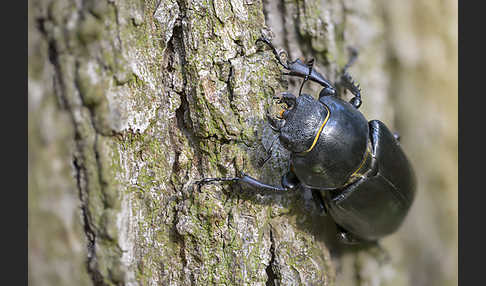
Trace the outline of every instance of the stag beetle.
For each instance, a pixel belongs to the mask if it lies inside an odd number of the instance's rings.
[[[360,89],[346,71],[357,57],[357,52],[353,49],[349,61],[343,69],[339,80],[336,84],[350,91],[355,96],[348,102],[341,99],[336,88],[318,72],[313,69],[313,59],[305,63],[298,59],[290,62],[287,56],[286,63],[281,60],[281,55],[266,37],[257,39],[271,48],[279,64],[288,71],[283,74],[303,78],[298,97],[288,92],[282,93],[281,97],[276,97],[283,106],[283,110],[277,118],[272,118],[267,112],[267,118],[273,130],[279,134],[279,140],[283,147],[291,152],[288,172],[281,179],[281,186],[273,186],[262,182],[245,174],[235,178],[207,178],[200,180],[197,184],[204,184],[218,181],[243,182],[259,189],[283,192],[294,190],[300,186],[310,188],[318,199],[323,211],[331,216],[338,228],[338,239],[345,243],[373,242],[396,231],[404,219],[414,199],[416,190],[416,180],[412,167],[400,145],[398,135],[394,134],[379,120],[367,121],[359,109],[362,102]],[[317,101],[310,95],[301,93],[303,85],[308,80],[316,82],[323,86]]]

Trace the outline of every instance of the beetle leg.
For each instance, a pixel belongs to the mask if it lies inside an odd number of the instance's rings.
[[[285,187],[282,187],[270,185],[262,182],[243,173],[241,177],[236,177],[214,178],[206,178],[196,181],[196,184],[200,186],[201,185],[207,184],[215,182],[237,182],[244,183],[255,188],[267,191],[282,192],[286,192],[290,190],[292,190]]]
[[[289,61],[287,56],[286,63],[283,63],[280,54],[288,54],[285,52],[278,52],[269,39],[262,36],[257,41],[261,41],[269,46],[272,50],[280,65],[289,71],[284,73],[285,75],[296,76],[303,78],[306,80],[310,80],[318,83],[325,88],[329,88],[329,90],[335,90],[332,84],[321,74],[315,70],[308,66],[314,62],[311,60],[306,64],[299,59],[297,59],[294,61]]]
[[[393,135],[395,139],[399,142],[400,142],[400,138],[401,138],[399,133],[395,131],[394,133],[393,131]]]
[[[379,264],[382,265],[387,264],[391,262],[391,258],[389,252],[381,245],[379,241],[373,241],[372,244],[375,247],[373,248],[372,248],[374,255],[376,258]]]
[[[328,211],[321,193],[320,190],[316,189],[312,189],[312,195],[315,201],[318,203],[318,207],[322,215],[327,216]]]
[[[345,72],[341,75],[340,79],[340,83],[344,88],[349,90],[354,96],[349,102],[357,109],[361,106],[362,102],[361,97],[361,90],[359,84],[356,85],[355,82],[349,74],[349,73]]]
[[[341,226],[337,225],[338,232],[337,237],[339,241],[345,244],[352,245],[358,244],[364,241],[356,237],[349,232],[343,228]]]
[[[300,182],[295,174],[290,170],[287,173],[282,176],[281,181],[282,186],[290,190],[296,189],[300,184]]]
[[[362,104],[361,95],[361,90],[359,84],[356,84],[349,73],[347,71],[350,66],[356,61],[358,54],[357,50],[352,47],[347,47],[350,53],[350,57],[347,63],[344,67],[341,73],[339,80],[335,85],[341,86],[346,89],[350,91],[354,96],[350,101],[353,106],[358,109]]]
[[[256,42],[261,41],[269,46],[274,54],[279,64],[283,66],[285,69],[289,69],[289,66],[281,61],[281,54],[283,54],[287,55],[288,54],[284,51],[283,51],[279,53],[275,47],[273,45],[269,39],[263,36],[259,37]],[[288,58],[287,56],[286,58]]]
[[[347,71],[347,69],[353,65],[356,60],[358,56],[358,52],[356,48],[349,46],[348,49],[350,56],[346,65],[344,66],[343,71],[343,72]]]

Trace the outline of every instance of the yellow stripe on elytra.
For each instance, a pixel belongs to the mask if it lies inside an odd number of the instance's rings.
[[[300,153],[302,154],[307,153],[311,151],[313,149],[317,142],[323,129],[327,122],[330,116],[330,112],[329,108],[325,105],[323,106],[326,108],[327,112],[326,119],[325,117],[324,121],[320,127],[318,133],[314,139],[313,143],[312,144],[309,149],[308,149],[304,151]]]
[[[351,177],[355,176],[360,170],[363,166],[367,160],[368,156],[371,154],[369,148],[367,148],[366,151],[364,158],[357,170],[351,175]]]

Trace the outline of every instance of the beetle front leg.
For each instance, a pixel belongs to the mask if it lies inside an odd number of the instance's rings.
[[[257,41],[261,41],[270,47],[276,58],[279,64],[283,66],[288,72],[283,73],[286,75],[295,76],[306,79],[304,81],[310,80],[318,83],[331,92],[335,90],[334,86],[321,74],[312,68],[313,60],[310,60],[307,64],[298,59],[294,61],[289,61],[287,56],[286,63],[282,62],[281,55],[282,54],[288,55],[286,52],[278,52],[269,39],[262,36]]]
[[[269,39],[263,36],[259,38],[258,38],[256,42],[258,42],[260,41],[264,43],[270,47],[276,58],[279,64],[283,66],[285,69],[289,69],[289,66],[286,64],[282,62],[280,54],[288,54],[285,52],[284,51],[279,53],[275,47],[273,45]]]
[[[346,72],[341,75],[340,82],[340,84],[345,88],[349,90],[354,96],[349,102],[358,110],[362,103],[361,94],[361,90],[358,83],[358,85],[357,86],[351,76]]]
[[[336,84],[337,86],[341,86],[346,89],[350,91],[354,96],[349,102],[357,109],[361,106],[362,102],[361,97],[361,90],[359,84],[356,84],[349,73],[347,71],[350,66],[356,61],[358,54],[357,50],[355,48],[349,47],[350,57],[347,63],[344,67],[341,73],[339,80]]]

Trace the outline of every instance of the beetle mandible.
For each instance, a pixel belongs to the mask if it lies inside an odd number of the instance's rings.
[[[267,118],[272,129],[279,134],[279,140],[283,147],[291,152],[288,172],[281,179],[281,186],[275,186],[264,183],[243,173],[240,177],[230,178],[205,178],[196,183],[202,184],[220,181],[243,182],[260,189],[282,192],[294,190],[300,186],[310,188],[319,201],[324,212],[330,215],[339,229],[338,237],[343,243],[373,242],[396,231],[403,221],[411,206],[416,193],[416,179],[411,165],[400,145],[398,135],[392,133],[380,120],[372,120],[368,122],[359,110],[362,102],[360,88],[353,81],[347,70],[357,57],[357,51],[352,49],[351,58],[344,68],[337,84],[348,90],[354,95],[349,102],[341,99],[336,88],[321,74],[313,68],[313,59],[305,63],[298,59],[292,62],[288,58],[282,62],[281,55],[267,38],[263,37],[257,39],[271,48],[279,64],[287,70],[284,74],[303,78],[298,97],[288,92],[283,92],[277,103],[284,104],[282,112],[277,118],[272,118],[267,112]],[[307,94],[301,94],[303,84],[309,80],[322,85],[318,100]]]

